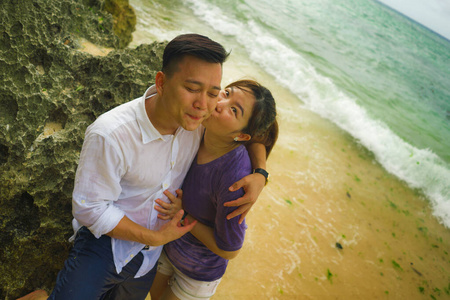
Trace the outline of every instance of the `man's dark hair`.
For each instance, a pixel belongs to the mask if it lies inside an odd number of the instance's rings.
[[[207,62],[212,63],[218,63],[223,64],[229,55],[222,45],[208,38],[208,37],[197,34],[184,34],[176,37],[168,43],[164,50],[162,71],[167,75],[170,76],[177,70],[178,64],[186,55],[191,55]]]

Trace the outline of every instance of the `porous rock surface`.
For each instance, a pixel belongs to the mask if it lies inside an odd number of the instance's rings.
[[[124,48],[130,40],[135,21],[134,15],[126,0],[1,0],[0,5],[0,299],[14,299],[38,288],[51,290],[71,246],[68,240],[73,233],[71,226],[71,196],[77,164],[85,130],[100,114],[120,104],[141,96],[154,79],[156,71],[160,69],[164,44],[141,45],[135,49]],[[107,56],[97,56],[83,51],[84,46],[93,44],[107,52],[112,49]]]

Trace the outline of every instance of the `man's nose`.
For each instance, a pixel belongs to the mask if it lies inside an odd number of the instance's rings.
[[[207,97],[206,93],[199,93],[195,102],[194,103],[194,107],[197,109],[203,110],[207,108]]]

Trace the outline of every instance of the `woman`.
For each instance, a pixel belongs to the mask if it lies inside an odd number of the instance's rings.
[[[183,193],[183,204],[187,217],[187,222],[198,221],[193,230],[177,240],[165,245],[163,253],[160,258],[157,275],[151,289],[151,299],[207,299],[213,295],[225,271],[229,260],[235,257],[242,246],[246,227],[245,222],[239,223],[236,218],[227,221],[226,217],[234,208],[224,207],[223,203],[237,198],[243,195],[243,191],[230,192],[228,188],[232,183],[252,172],[250,159],[244,144],[251,142],[264,143],[268,156],[278,137],[275,102],[269,90],[255,82],[250,80],[243,80],[232,83],[220,92],[217,108],[208,119],[203,122],[205,129],[204,136],[197,154],[184,181],[182,191],[177,189],[177,197],[169,193],[165,193],[172,202],[180,201]]]

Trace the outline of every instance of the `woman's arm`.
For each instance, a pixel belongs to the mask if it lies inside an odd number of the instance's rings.
[[[190,232],[210,250],[217,255],[225,259],[229,260],[235,258],[238,254],[240,250],[232,251],[227,251],[220,249],[217,245],[216,240],[214,236],[214,229],[208,226],[197,221],[196,225],[194,227]],[[187,218],[190,224],[196,220],[191,216],[187,214],[186,220]]]
[[[187,215],[183,221],[186,226],[192,226],[192,224],[196,224],[195,225],[190,232],[210,250],[217,255],[229,260],[237,256],[240,250],[232,251],[226,251],[219,248],[216,241],[214,234],[214,229],[204,224],[199,222],[189,215]],[[183,193],[181,189],[176,190],[176,196],[168,191],[163,192],[169,199],[173,203],[181,203]]]
[[[182,196],[173,198],[168,196],[171,195],[170,190],[166,190],[163,192],[170,201],[170,203],[168,203],[158,198],[154,201],[158,204],[153,207],[159,212],[158,217],[159,219],[168,220],[172,219],[178,211],[182,209],[182,202],[181,197]],[[176,191],[177,195],[183,192],[181,189],[177,189]]]

